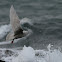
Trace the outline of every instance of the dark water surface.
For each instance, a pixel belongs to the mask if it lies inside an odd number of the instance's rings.
[[[16,10],[18,14],[20,19],[24,18],[25,17],[30,18],[33,23],[33,25],[32,26],[28,24],[26,24],[22,25],[32,30],[34,32],[28,37],[26,38],[28,39],[22,40],[21,40],[15,44],[11,45],[12,44],[8,45],[4,45],[4,47],[19,47],[24,45],[24,44],[28,46],[29,45],[37,49],[38,47],[38,49],[41,48],[47,48],[45,47],[49,44],[53,44],[55,48],[56,47],[57,49],[58,46],[62,47],[62,1],[60,0],[0,0],[0,26],[5,24],[9,24],[9,12],[11,5],[14,5],[14,7]]]

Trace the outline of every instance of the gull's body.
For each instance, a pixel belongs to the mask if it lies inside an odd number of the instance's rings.
[[[16,12],[13,7],[14,6],[11,6],[10,11],[10,23],[12,28],[12,32],[11,32],[7,35],[6,40],[11,40],[24,37],[25,36],[28,34],[28,31],[25,31],[21,28],[19,18],[16,13]]]

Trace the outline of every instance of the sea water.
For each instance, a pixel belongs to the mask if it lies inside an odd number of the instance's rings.
[[[30,61],[34,62],[32,61],[37,62],[62,62],[62,1],[60,0],[46,0],[48,1],[44,0],[3,0],[5,1],[1,0],[0,3],[0,58],[1,60],[5,60],[7,62],[12,62],[10,61],[15,62],[13,61],[19,62],[23,61],[32,62]],[[11,42],[12,41],[6,41],[6,37],[9,32],[11,32],[12,29],[11,29],[9,17],[9,12],[11,5],[13,5],[20,19],[20,23],[23,29],[25,30],[29,30],[30,34],[26,37],[20,39],[16,39],[12,45]],[[15,60],[13,59],[16,58]],[[24,46],[25,44],[25,48]],[[52,45],[54,46],[51,46]]]

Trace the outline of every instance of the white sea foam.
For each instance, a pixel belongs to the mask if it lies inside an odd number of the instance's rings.
[[[33,48],[32,47],[28,47],[24,46],[22,51],[19,53],[21,55],[17,55],[19,56],[15,58],[17,59],[13,58],[12,61],[12,62],[16,62],[14,61],[18,62],[35,62],[35,52]],[[16,60],[14,60],[14,59],[15,59]],[[19,61],[19,59],[20,59],[20,60]]]
[[[9,54],[13,53],[10,57],[10,55],[6,53],[7,54],[4,53],[6,49],[3,50],[2,48],[2,54],[0,56],[2,56],[2,58],[1,59],[6,61],[9,62],[62,62],[62,53],[58,50],[57,49],[51,50],[35,50],[31,47],[28,47],[24,46],[22,50],[12,49],[14,50],[9,49],[9,53],[11,51],[13,51]],[[0,48],[0,50],[1,50],[1,49]],[[7,56],[4,56],[5,55]]]
[[[0,26],[0,39],[2,39],[10,30],[10,25],[4,25]]]

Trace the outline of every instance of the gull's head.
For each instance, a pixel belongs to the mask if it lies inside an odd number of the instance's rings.
[[[30,34],[29,33],[29,31],[23,31],[24,35]]]

